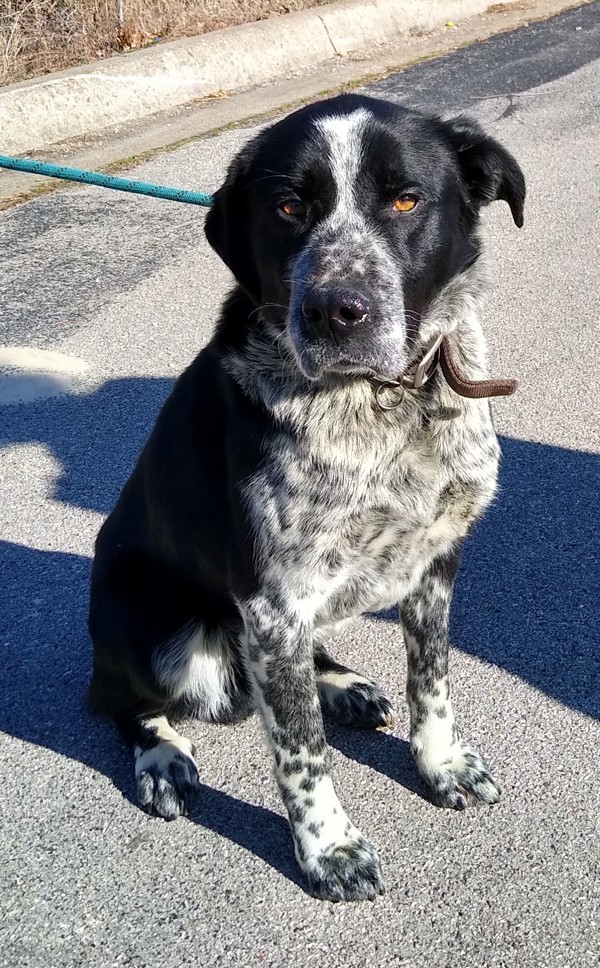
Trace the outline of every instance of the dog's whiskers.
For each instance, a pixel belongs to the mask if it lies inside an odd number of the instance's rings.
[[[284,310],[287,312],[288,307],[282,304],[268,302],[262,304],[254,309],[248,314],[248,318],[249,318],[267,308],[279,308]]]
[[[262,169],[262,171],[268,173],[254,179],[245,186],[246,191],[254,185],[266,180],[277,178],[280,178],[290,182],[292,181],[291,176],[286,174],[270,170],[271,169]]]

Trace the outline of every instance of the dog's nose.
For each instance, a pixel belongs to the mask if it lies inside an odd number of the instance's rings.
[[[368,297],[363,293],[355,289],[338,288],[327,290],[312,289],[307,295],[302,305],[302,312],[305,318],[320,333],[331,332],[335,339],[344,337],[355,327],[368,321],[370,309]]]

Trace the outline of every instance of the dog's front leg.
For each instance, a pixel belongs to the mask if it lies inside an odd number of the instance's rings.
[[[453,585],[459,559],[458,551],[437,558],[423,574],[417,586],[400,604],[408,660],[407,683],[407,698],[410,715],[410,743],[419,771],[429,787],[433,801],[439,805],[462,809],[471,802],[497,803],[500,792],[483,758],[461,739],[452,708],[448,672],[448,624]]]
[[[380,863],[374,850],[348,818],[336,795],[329,772],[329,761],[314,667],[312,629],[289,609],[261,597],[248,602],[244,608],[247,660],[254,682],[258,706],[274,751],[276,777],[289,817],[297,860],[308,879],[310,891],[314,896],[332,901],[373,899],[383,891]]]

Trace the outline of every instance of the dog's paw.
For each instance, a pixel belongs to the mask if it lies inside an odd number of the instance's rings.
[[[493,778],[485,761],[478,753],[466,744],[461,744],[460,749],[450,762],[441,764],[436,768],[423,771],[424,778],[428,784],[433,802],[437,805],[461,810],[472,804],[479,803],[495,804],[500,798],[501,790]]]
[[[174,743],[168,742],[161,742],[153,748],[136,752],[136,778],[138,799],[141,806],[145,811],[170,821],[182,815],[186,815],[192,807],[198,795],[200,787],[198,768],[192,756],[187,754]]]
[[[358,837],[340,845],[335,845],[313,858],[303,865],[307,877],[310,893],[316,898],[333,902],[373,900],[379,895],[385,893],[380,862],[375,850],[360,834]]]
[[[392,725],[395,715],[391,701],[376,683],[350,671],[339,672],[329,671],[320,675],[318,679],[318,687],[323,714],[341,725],[363,728],[375,728]]]

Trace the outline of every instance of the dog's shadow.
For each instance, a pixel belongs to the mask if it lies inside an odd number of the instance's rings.
[[[469,540],[453,606],[452,641],[470,654],[503,667],[561,703],[600,719],[600,638],[597,620],[598,536],[597,496],[600,491],[600,458],[595,455],[504,438],[501,497]],[[128,800],[134,800],[131,758],[111,724],[88,716],[84,700],[91,662],[91,648],[85,632],[90,560],[82,556],[33,549],[5,541],[0,544],[0,665],[0,730],[82,763],[110,778]],[[170,382],[163,379],[115,380],[88,397],[68,397],[10,410],[11,419],[2,430],[3,444],[43,442],[61,462],[62,473],[53,496],[59,501],[101,511],[109,510],[136,457]],[[207,787],[191,819],[244,847],[298,884],[287,824],[281,815]],[[381,772],[414,793],[424,794],[406,743],[383,732],[359,732],[328,725],[328,740],[344,755]]]
[[[327,722],[325,726],[328,743],[348,758],[358,763],[371,768],[393,780],[410,792],[427,799],[427,791],[418,773],[407,741],[382,730],[362,730],[343,727]]]
[[[264,807],[246,802],[214,788],[202,784],[197,803],[189,815],[191,821],[214,832],[249,851],[303,890],[305,885],[294,857],[293,844],[288,824],[284,817]]]

